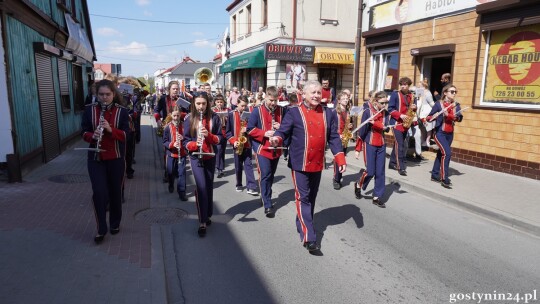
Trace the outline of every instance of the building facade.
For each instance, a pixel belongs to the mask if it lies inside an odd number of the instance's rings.
[[[361,59],[364,63],[359,66],[359,80],[360,96],[366,98],[369,90],[397,90],[399,77],[408,76],[415,83],[425,78],[429,81],[431,91],[441,92],[440,76],[444,73],[451,73],[453,82],[460,94],[456,97],[462,108],[469,107],[464,113],[465,120],[457,125],[453,145],[452,160],[474,166],[540,180],[540,6],[537,1],[511,0],[466,0],[454,1],[394,0],[388,1],[364,0],[368,5],[363,14]]]
[[[88,91],[88,83],[93,79],[93,63],[95,56],[87,2],[83,0],[62,1],[57,0],[29,1],[8,0],[0,2],[0,28],[2,44],[0,54],[5,63],[0,70],[0,116],[0,165],[7,167],[9,181],[20,181],[23,174],[31,168],[56,157],[65,149],[71,140],[79,137],[81,118],[84,106],[84,98]]]
[[[352,87],[354,60],[354,44],[356,33],[358,1],[351,0],[329,1],[320,0],[312,1],[294,1],[286,0],[272,1],[271,7],[268,0],[238,0],[232,2],[226,9],[230,16],[229,37],[225,57],[220,67],[220,73],[229,74],[231,86],[243,87],[252,91],[257,91],[258,87],[266,87],[272,85],[284,85],[289,92],[296,90],[297,86],[310,79],[321,80],[321,78],[329,78],[331,86],[339,90]]]

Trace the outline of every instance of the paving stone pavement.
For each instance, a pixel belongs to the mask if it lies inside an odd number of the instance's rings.
[[[151,223],[137,220],[136,214],[156,205],[156,169],[161,163],[156,157],[157,140],[147,117],[143,117],[148,123],[142,127],[142,140],[136,147],[135,179],[126,179],[121,232],[114,236],[107,234],[102,244],[96,245],[92,239],[97,231],[91,201],[91,186],[87,171],[85,151],[74,151],[74,147],[87,147],[86,143],[79,141],[56,158],[34,170],[23,178],[23,182],[14,184],[0,183],[0,273],[0,303],[155,303],[164,302],[165,294],[160,254],[158,240],[152,249],[151,234]]]

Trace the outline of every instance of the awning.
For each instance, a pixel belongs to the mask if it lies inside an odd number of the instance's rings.
[[[342,64],[354,64],[354,49],[336,48],[320,47],[316,47],[315,52],[315,56],[314,63]]]
[[[235,70],[253,68],[266,68],[266,61],[264,58],[264,49],[254,51],[246,54],[231,58],[230,58],[222,64],[220,69],[220,73],[227,73]]]
[[[83,58],[89,62],[93,62],[94,54],[88,37],[84,29],[77,23],[73,20],[70,14],[65,13],[66,24],[67,24],[69,35],[68,40],[66,45],[66,49],[70,50],[76,55]]]

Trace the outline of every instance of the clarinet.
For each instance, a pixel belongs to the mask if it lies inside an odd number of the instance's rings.
[[[102,103],[100,104],[101,108],[99,120],[98,131],[99,133],[98,138],[96,142],[96,148],[94,156],[94,160],[99,161],[101,160],[101,154],[100,156],[101,148],[101,144],[103,136],[104,130],[102,123],[105,119],[104,118],[104,113],[106,112],[107,106]]]
[[[197,138],[198,136],[198,141],[202,139],[202,141],[199,149],[198,160],[198,165],[199,167],[203,167],[203,150],[204,138],[202,134],[203,122],[203,111],[198,112],[200,113],[198,125],[198,133]]]
[[[274,107],[271,111],[272,118],[271,125],[271,129],[274,130],[275,116],[275,109]],[[275,157],[277,153],[275,148],[274,150],[273,148],[272,153],[274,158]]]

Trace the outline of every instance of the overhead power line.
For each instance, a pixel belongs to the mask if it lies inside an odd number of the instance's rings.
[[[227,22],[189,22],[173,21],[151,20],[145,19],[127,18],[123,17],[111,16],[95,14],[89,14],[92,16],[114,19],[131,21],[144,22],[156,23],[173,24],[195,25],[228,25],[231,23]],[[248,24],[250,23],[243,23],[237,22],[237,24]],[[280,22],[267,22],[270,23],[282,23]],[[263,24],[261,23],[253,23],[253,21],[251,24]]]
[[[221,39],[219,38],[213,38],[211,39],[203,39],[187,42],[183,42],[174,44],[162,45],[149,46],[143,47],[133,47],[119,48],[109,49],[105,49],[95,50],[98,51],[104,51],[123,50],[127,50],[142,49],[151,48],[164,47],[182,45],[195,43],[199,42],[210,41],[217,41]]]

